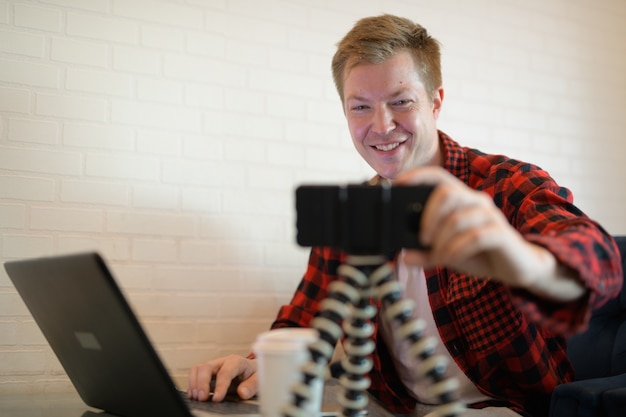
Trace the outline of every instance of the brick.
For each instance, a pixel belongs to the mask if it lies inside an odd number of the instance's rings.
[[[50,56],[52,61],[57,61],[91,66],[105,68],[108,63],[108,47],[103,43],[83,41],[73,39],[61,38],[51,38]]]
[[[167,291],[171,291],[182,294],[191,294],[201,297],[215,297],[215,293],[219,291],[224,292],[229,292],[238,291],[241,287],[241,279],[240,272],[232,269],[216,269],[215,266],[219,261],[219,244],[215,243],[204,247],[209,251],[204,254],[205,260],[204,264],[191,262],[191,264],[187,264],[183,257],[180,259],[184,266],[165,266],[159,267],[154,276],[154,286],[160,290]],[[201,250],[199,247],[205,244],[202,242],[187,242],[193,245],[200,245],[196,249]]]
[[[256,39],[260,44],[279,45],[284,45],[288,30],[286,26],[282,25],[278,25],[274,22],[263,19],[259,19],[255,16],[249,16],[235,15],[231,13],[225,13],[218,11],[207,10],[205,25],[213,32],[225,35],[228,39],[245,40]],[[338,39],[334,39],[329,45],[335,43]],[[258,34],[263,34],[262,38]]]
[[[241,97],[246,96],[246,115],[249,117],[255,116],[255,120],[270,120],[267,116],[267,95],[263,92],[244,90],[246,89],[227,88],[224,94],[224,109],[223,113],[228,114],[232,114],[234,117],[241,112]]]
[[[200,297],[193,295],[186,295],[178,294],[172,301],[172,316],[175,318],[185,318],[183,317],[194,318],[217,317],[216,311],[218,310],[208,303],[206,297]],[[218,304],[217,299],[214,304]]]
[[[44,0],[45,3],[53,4],[61,6],[72,9],[79,9],[97,12],[108,12],[110,7],[110,0]]]
[[[358,172],[358,167],[360,162],[352,150],[345,150],[339,151],[336,149],[329,148],[325,149],[318,149],[312,148],[306,154],[306,166],[317,169],[331,171]]]
[[[145,24],[141,26],[140,38],[141,45],[153,48],[181,51],[183,48],[185,37],[184,30],[156,25]]]
[[[257,214],[252,215],[230,214],[215,214],[201,220],[199,235],[212,241],[217,240],[227,240],[251,242],[254,241],[261,241],[266,242],[284,239],[285,233],[284,220],[284,216],[261,215]]]
[[[113,69],[121,71],[126,71],[138,73],[155,75],[161,73],[162,63],[161,54],[156,51],[133,47],[120,46],[113,49]]]
[[[60,200],[64,202],[118,206],[127,206],[129,202],[129,185],[122,183],[107,183],[94,181],[76,180],[62,180],[61,185]]]
[[[247,78],[247,67],[205,57],[200,57],[184,55],[165,54],[163,63],[164,67],[164,75],[175,78],[182,79],[189,81],[208,82],[213,82],[223,86],[245,87]]]
[[[20,344],[17,338],[17,323],[15,322],[0,321],[0,334],[2,334],[2,338],[0,338],[0,346],[8,346]]]
[[[54,241],[52,235],[38,234],[23,235],[19,234],[10,234],[4,233],[1,240],[2,248],[2,254],[4,258],[28,258],[49,255],[53,253],[53,249]],[[15,311],[14,307],[9,311]],[[0,303],[0,305],[7,305],[4,303]]]
[[[179,208],[179,191],[178,187],[159,185],[136,185],[133,187],[132,200],[133,207],[144,208],[150,208],[168,210]]]
[[[243,349],[242,355],[247,355],[251,350],[251,346],[257,334],[267,330],[275,316],[276,308],[273,315],[263,314],[253,314],[253,319],[249,319],[242,322],[236,319],[229,319],[221,320],[220,334],[222,335],[221,339],[229,341],[231,352],[236,348]],[[227,352],[225,348],[219,352]],[[239,323],[236,327],[233,323]]]
[[[0,111],[6,112],[23,113],[29,113],[31,104],[31,96],[29,91],[24,89],[18,89],[14,88],[2,87],[0,90]]]
[[[99,154],[88,154],[85,158],[85,174],[92,176],[116,179],[154,180],[158,179],[159,171],[159,165],[157,160],[149,157],[131,156],[123,156]]]
[[[293,171],[289,168],[284,166],[280,167],[260,165],[255,165],[248,168],[247,177],[248,178],[247,182],[253,189],[270,189],[283,191],[291,188],[293,184]]]
[[[284,139],[299,147],[302,144],[325,147],[326,146],[336,146],[338,142],[345,142],[352,143],[346,130],[345,122],[335,125],[325,123],[323,124],[312,123],[304,121],[286,121],[284,129]],[[339,112],[341,112],[340,107],[337,106]]]
[[[225,319],[245,319],[249,317],[255,317],[257,320],[266,317],[269,323],[274,318],[279,306],[277,302],[273,297],[269,297],[265,294],[256,294],[254,295],[223,296],[219,300],[221,316]]]
[[[183,184],[188,186],[235,187],[241,187],[245,182],[245,174],[242,168],[231,164],[219,161],[209,164],[203,161],[183,160],[168,160],[163,163],[162,173],[164,182],[170,184]]]
[[[238,63],[253,67],[267,67],[269,60],[269,49],[267,46],[261,45],[255,42],[227,39],[225,46],[225,50],[221,51],[226,60],[230,62]]]
[[[0,81],[19,84],[24,84],[30,86],[37,87],[58,88],[60,79],[60,69],[55,66],[23,61],[15,61],[4,59],[0,59]]]
[[[130,258],[130,243],[128,239],[116,237],[106,237],[106,235],[98,234],[99,235],[81,236],[60,236],[58,239],[58,248],[60,253],[74,253],[84,251],[90,251],[95,250],[103,255],[107,262],[122,261],[128,261]]]
[[[7,1],[0,1],[0,23],[8,23],[8,10],[9,6]]]
[[[221,264],[229,266],[238,265],[239,267],[244,266],[257,266],[262,264],[262,245],[257,243],[239,243],[237,244],[223,244],[220,248],[220,256]]]
[[[573,138],[579,137],[583,137],[590,133],[585,129],[584,125],[579,118],[566,116],[550,115],[547,121],[547,128],[548,132],[558,135],[562,135]]]
[[[184,88],[184,103],[189,106],[199,107],[211,109],[221,109],[224,104],[224,89],[220,86],[195,83],[191,84],[187,83]]]
[[[290,143],[286,144],[282,142],[271,142],[267,144],[267,163],[274,166],[302,167],[305,161],[305,151],[302,146]]]
[[[138,25],[127,20],[73,12],[68,12],[66,16],[66,30],[69,35],[78,36],[105,41],[132,44],[136,44],[138,40]]]
[[[77,120],[94,121],[104,121],[106,117],[106,100],[103,98],[91,98],[80,96],[60,95],[56,94],[36,93],[36,114],[46,116],[50,116]]]
[[[247,115],[245,124],[236,121],[242,116],[233,113],[223,115],[226,124],[229,125],[230,134],[245,137],[263,139],[275,139],[278,134],[282,132],[282,120],[278,118],[272,118],[265,116]],[[258,141],[259,145],[263,143],[262,141]]]
[[[303,99],[286,96],[272,95],[268,95],[267,100],[266,110],[269,115],[283,118],[287,118],[301,120],[305,118],[307,113],[306,109],[307,105],[307,101]],[[336,106],[333,110],[337,110]]]
[[[506,110],[504,116],[504,121],[507,127],[517,128],[521,130],[526,130],[531,129],[537,131],[544,131],[547,126],[547,119],[546,115],[530,110],[514,109],[509,106],[509,110]]]
[[[194,218],[188,215],[144,213],[137,211],[131,212],[108,212],[106,215],[106,231],[116,233],[145,235],[150,236],[156,235],[173,237],[192,236],[196,236],[196,223]]]
[[[298,4],[278,2],[268,2],[261,8],[255,6],[253,1],[240,1],[235,3],[230,3],[228,8],[229,12],[246,16],[259,20],[284,23],[295,26],[303,26],[308,24],[310,16],[315,12],[315,8],[311,9],[304,4]],[[342,27],[349,27],[353,22],[346,18],[346,23]],[[330,26],[322,26],[326,28]]]
[[[194,7],[151,0],[135,0],[131,2],[116,2],[112,5],[114,14],[128,18],[187,28],[202,28],[203,24],[203,16],[202,9]]]
[[[26,221],[26,210],[23,205],[11,204],[0,204],[0,228],[13,228],[20,229],[25,227]],[[0,180],[0,184],[2,184],[1,178]]]
[[[153,78],[139,78],[137,81],[137,99],[162,103],[177,104],[182,104],[183,89],[180,82]]]
[[[81,156],[79,153],[65,152],[49,152],[44,150],[28,149],[4,148],[0,147],[0,165],[5,169],[11,169],[20,172],[38,172],[50,174],[76,175],[80,174],[82,166]]]
[[[322,123],[333,123],[337,125],[341,125],[345,124],[344,114],[340,111],[338,111],[337,101],[333,99],[333,100],[329,102],[325,100],[316,101],[308,100],[306,111],[306,119],[313,122]]]
[[[59,126],[57,122],[32,119],[26,119],[10,118],[8,125],[8,136],[9,140],[21,142],[27,142],[45,144],[49,144],[49,145],[58,143],[59,137]]]
[[[159,239],[161,240],[134,239],[132,243],[132,260],[139,262],[148,262],[152,263],[175,262],[178,256],[177,244],[175,240]]]
[[[219,258],[219,245],[212,243],[201,241],[185,241],[180,243],[180,260],[185,264],[214,264],[218,262]],[[184,279],[188,279],[187,274]],[[203,275],[207,273],[204,271]]]
[[[262,163],[266,161],[265,154],[265,145],[262,140],[248,139],[238,139],[240,140],[226,141],[223,146],[224,148],[224,155],[225,159],[239,162],[243,161],[246,162],[258,162]],[[256,125],[253,121],[250,125]]]
[[[305,52],[288,49],[278,48],[271,48],[269,51],[269,63],[268,67],[276,70],[291,71],[298,73],[307,73],[309,62],[309,55]],[[326,70],[326,71],[323,75],[329,75],[328,64]]]
[[[92,210],[87,210],[52,207],[31,207],[30,218],[30,227],[34,230],[63,231],[74,232],[102,232],[104,228],[102,211],[98,209]]]
[[[278,70],[255,69],[251,69],[249,76],[249,84],[251,88],[261,91],[265,91],[277,94],[282,94],[299,96],[311,99],[319,98],[323,96],[324,87],[324,82],[319,78],[301,74]]]
[[[182,155],[187,158],[196,159],[214,160],[218,161],[224,159],[224,143],[217,137],[206,135],[186,135],[183,140],[183,150]]]
[[[202,127],[202,116],[200,112],[194,109],[184,108],[184,107],[129,101],[113,100],[111,104],[111,118],[114,123],[118,123],[139,126],[197,132],[201,131]]]
[[[203,132],[208,134],[221,135],[225,134],[227,130],[227,126],[232,119],[232,117],[226,118],[224,111],[214,110],[208,110],[204,111]]]
[[[516,107],[526,108],[530,108],[531,102],[531,94],[526,90],[517,88],[514,86],[510,87],[499,87],[493,89],[493,101],[500,104],[504,105],[511,106],[511,103],[515,103],[512,105]]]
[[[289,200],[285,193],[268,190],[260,190],[230,190],[224,191],[224,208],[225,212],[237,213],[281,215],[286,214],[291,211],[291,205]]]
[[[20,176],[0,176],[0,187],[3,199],[12,199],[32,201],[53,201],[55,197],[55,181],[49,178],[31,178]]]
[[[48,357],[48,349],[30,349],[26,350],[12,351],[6,351],[2,352],[3,359],[0,363],[0,375],[42,375],[45,369]]]
[[[133,149],[134,145],[134,132],[131,128],[115,126],[65,122],[63,128],[62,141],[65,146],[85,148],[93,148],[113,150],[129,151]]]
[[[226,41],[224,37],[215,34],[205,33],[189,32],[186,37],[186,51],[194,55],[199,55],[217,58],[225,57],[226,47]]]
[[[106,71],[101,71],[67,68],[66,73],[66,81],[65,85],[67,90],[71,90],[85,92],[94,93],[105,96],[111,95],[115,96],[130,97],[133,93],[133,86],[132,79],[129,75],[114,73]]]
[[[195,187],[186,187],[182,190],[181,203],[181,208],[186,211],[199,211],[205,213],[216,213],[221,211],[221,194],[218,190]]]
[[[137,136],[137,150],[142,153],[161,155],[166,155],[170,157],[176,156],[180,154],[181,145],[182,141],[181,134],[172,132],[158,131],[147,131],[141,130]]]
[[[14,4],[14,21],[16,26],[24,27],[52,32],[60,32],[62,27],[62,12],[51,8],[34,6],[25,4]]]
[[[5,31],[0,31],[0,51],[5,53],[14,54],[38,58],[42,58],[44,54],[44,37],[40,35],[36,35],[28,33]]]

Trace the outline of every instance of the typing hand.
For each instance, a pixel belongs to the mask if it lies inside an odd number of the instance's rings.
[[[211,398],[212,401],[219,402],[223,400],[232,388],[241,399],[247,400],[254,396],[257,391],[256,361],[252,359],[248,359],[237,355],[230,355],[225,357],[212,360],[208,362],[196,365],[190,369],[188,377],[188,389],[187,394],[190,399],[205,401]]]

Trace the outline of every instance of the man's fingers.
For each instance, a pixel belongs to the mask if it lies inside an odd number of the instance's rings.
[[[240,381],[245,381],[253,374],[255,370],[248,359],[235,355],[230,355],[225,358],[222,365],[216,374],[215,381],[215,387],[213,397],[213,401],[218,402],[224,399],[234,381],[236,385]],[[256,392],[256,388],[255,388],[252,396]]]
[[[251,398],[256,394],[257,390],[257,375],[255,372],[251,377],[242,381],[237,388],[237,393],[241,399],[247,400]]]
[[[223,364],[223,359],[221,358],[206,363],[193,366],[189,372],[189,378],[188,397],[200,401],[206,401],[211,396],[211,383],[213,376],[220,368]]]

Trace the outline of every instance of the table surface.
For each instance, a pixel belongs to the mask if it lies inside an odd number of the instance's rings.
[[[0,416],[15,417],[102,417],[112,416],[96,409],[86,406],[76,392],[23,394],[0,394]],[[337,395],[341,392],[341,388],[336,381],[325,384],[324,395],[324,404],[338,404]],[[368,417],[391,417],[390,413],[370,397],[369,403],[367,407]],[[231,407],[236,408],[238,404],[233,402]]]

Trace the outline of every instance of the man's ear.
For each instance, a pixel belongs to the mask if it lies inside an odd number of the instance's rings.
[[[433,98],[433,115],[436,120],[438,118],[441,111],[443,101],[444,97],[444,91],[443,87],[439,87],[436,91]]]

